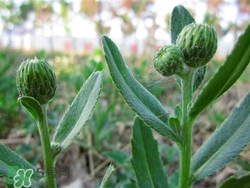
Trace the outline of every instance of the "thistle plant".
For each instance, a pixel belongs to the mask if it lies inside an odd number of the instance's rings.
[[[215,54],[218,45],[216,33],[214,29],[206,24],[198,24],[186,9],[182,6],[176,6],[173,10],[171,18],[171,40],[172,44],[168,44],[157,51],[153,58],[153,64],[156,70],[163,76],[174,76],[181,89],[182,95],[182,100],[174,108],[174,114],[170,114],[163,105],[136,80],[128,67],[125,63],[119,50],[113,41],[106,36],[102,36],[103,49],[110,74],[114,83],[121,95],[131,108],[136,114],[134,121],[131,141],[132,153],[131,163],[135,173],[138,186],[142,188],[149,187],[168,187],[191,188],[194,182],[212,174],[224,166],[240,153],[250,140],[250,93],[248,93],[241,103],[233,109],[231,113],[223,123],[219,126],[205,143],[192,155],[192,131],[194,122],[202,111],[217,99],[233,85],[243,72],[249,63],[250,59],[250,24],[239,38],[232,51],[227,57],[223,64],[219,66],[212,77],[204,85],[202,82],[206,71],[206,66]],[[154,139],[151,131],[152,129],[164,137],[173,141],[178,146],[179,156],[178,182],[176,184],[171,181],[172,177],[167,177],[164,171],[157,148],[157,143]],[[249,187],[250,172],[240,177],[231,177],[226,180],[219,186],[220,188]],[[194,97],[194,91],[203,84],[203,86],[198,95]]]
[[[44,165],[42,173],[34,166],[2,144],[0,142],[0,175],[5,177],[4,181],[7,186],[16,188],[25,187],[35,187],[33,188],[44,187],[53,188],[57,187],[55,177],[57,172],[55,167],[58,155],[68,147],[74,140],[83,128],[85,124],[92,112],[99,97],[102,85],[102,71],[93,72],[81,88],[71,105],[64,115],[60,122],[52,139],[50,139],[49,131],[49,127],[47,119],[47,111],[49,104],[56,92],[57,83],[55,74],[51,66],[46,60],[34,58],[23,61],[17,71],[16,82],[20,97],[17,99],[21,104],[29,113],[33,117],[37,124],[42,145],[43,157]],[[109,171],[113,171],[112,166],[110,166]]]

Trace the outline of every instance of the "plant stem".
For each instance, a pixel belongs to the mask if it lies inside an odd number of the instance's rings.
[[[44,167],[46,183],[46,187],[55,188],[56,188],[55,173],[55,169],[53,164],[51,147],[49,133],[48,129],[47,114],[47,110],[48,104],[43,104],[45,105],[40,105],[42,106],[43,114],[42,119],[38,119],[37,123],[41,139],[43,153],[44,161]]]
[[[189,74],[185,76],[182,80],[182,123],[181,121],[182,126],[181,141],[179,145],[180,157],[180,167],[179,184],[179,188],[188,188],[190,187],[189,178],[190,173],[191,157],[192,136],[192,126],[194,119],[190,118],[188,114],[188,106],[192,100],[193,90],[193,81],[196,70],[192,69],[189,73]]]

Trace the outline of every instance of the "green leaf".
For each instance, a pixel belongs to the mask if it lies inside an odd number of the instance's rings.
[[[210,137],[199,149],[192,158],[191,168],[192,176],[191,175],[192,182],[205,177],[213,173],[218,169],[222,167],[233,159],[237,155],[239,154],[250,140],[250,94],[249,92],[238,108],[236,106],[230,115]]]
[[[170,188],[174,188],[178,187],[179,181],[179,170],[177,170],[173,172],[168,178],[170,186]]]
[[[135,172],[139,187],[146,188],[168,188],[168,182],[164,172],[162,164],[159,157],[158,147],[157,142],[153,137],[152,132],[148,126],[146,126],[144,122],[137,117],[134,120],[132,137],[131,141],[132,151],[132,157],[131,161],[133,168]]]
[[[2,175],[6,177],[5,179],[5,183],[8,184],[13,184],[14,182],[13,178],[16,174],[17,176],[17,171],[20,169],[26,170],[30,169],[33,170],[33,174],[31,177],[31,182],[35,183],[38,179],[38,174],[36,168],[31,164],[20,156],[15,153],[4,145],[0,143],[0,154],[1,152],[0,159],[0,175]]]
[[[218,188],[234,188],[238,187],[243,188],[249,188],[250,182],[250,173],[248,173],[242,176],[238,177],[234,176],[236,175],[230,177],[224,181],[222,183]]]
[[[173,9],[171,17],[171,41],[174,45],[176,42],[176,40],[179,34],[185,26],[195,21],[191,14],[190,14],[186,8],[181,5],[178,5]]]
[[[97,71],[97,72],[92,73],[92,74],[87,80],[79,92],[68,110],[65,114],[56,130],[52,143],[52,148],[56,149],[55,155],[56,154],[64,149],[72,143],[73,141],[78,135],[83,128],[83,127],[90,116],[92,112],[99,97],[101,89],[102,83],[102,72]]]
[[[102,36],[103,50],[104,48],[105,58],[108,64],[109,70],[114,83],[124,99],[134,111],[144,121],[152,128],[160,134],[175,141],[179,140],[178,139],[172,129],[167,125],[169,115],[159,101],[142,86],[134,77],[129,69],[125,64],[123,59],[117,47],[112,40],[105,36]]]
[[[182,113],[181,104],[180,103],[176,105],[174,109],[175,116],[178,117],[179,121],[180,120],[182,119]]]
[[[196,116],[212,102],[219,97],[233,85],[237,80],[243,72],[248,65],[250,61],[250,24],[245,31],[239,38],[237,43],[236,43],[232,52],[227,58],[225,62],[219,67],[217,71],[214,75],[204,87],[201,92],[197,97],[195,101],[191,107],[189,112],[190,116]]]
[[[172,117],[170,117],[168,121],[168,122],[170,126],[180,138],[181,135],[180,132],[181,134],[181,126],[180,119],[178,117],[174,116]]]
[[[119,150],[115,150],[113,151],[104,151],[103,154],[105,156],[111,160],[115,163],[121,166],[127,165],[127,163],[129,160],[128,156],[126,154]]]
[[[112,174],[115,170],[114,166],[113,166],[111,163],[106,171],[101,183],[99,187],[100,188],[106,188],[108,184],[108,182]]]
[[[23,96],[18,99],[23,107],[24,107],[37,122],[38,118],[40,119],[44,118],[42,117],[43,115],[43,110],[41,105],[40,104],[35,98],[27,96]]]

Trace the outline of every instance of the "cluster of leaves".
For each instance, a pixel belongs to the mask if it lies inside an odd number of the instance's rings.
[[[0,96],[3,97],[8,97],[8,101],[4,98],[1,104],[1,117],[7,117],[5,118],[1,118],[1,121],[6,120],[6,121],[1,123],[1,127],[6,136],[1,136],[1,138],[8,137],[9,131],[14,132],[24,132],[24,136],[31,135],[34,140],[31,144],[22,143],[14,150],[19,154],[26,158],[31,164],[35,166],[38,164],[41,157],[41,144],[37,136],[38,134],[38,129],[33,119],[24,112],[20,105],[16,100],[18,96],[15,81],[15,68],[20,61],[29,57],[37,56],[41,58],[48,59],[52,63],[57,75],[58,81],[58,91],[52,102],[50,104],[50,109],[48,113],[48,119],[50,127],[50,132],[54,132],[57,125],[69,103],[71,103],[75,95],[81,88],[81,83],[87,80],[94,70],[99,71],[103,70],[105,65],[101,60],[101,55],[100,50],[96,50],[89,58],[84,56],[76,57],[72,63],[67,55],[55,52],[53,53],[46,53],[43,51],[38,52],[34,55],[30,53],[28,56],[20,54],[15,56],[15,60],[10,61],[9,59],[14,52],[6,51],[1,52],[3,71],[2,78],[3,84],[0,85],[5,88],[3,93],[8,91],[8,94]],[[79,146],[85,148],[84,152],[92,150],[101,155],[108,161],[112,161],[125,170],[118,170],[110,182],[111,184],[116,185],[119,181],[121,185],[128,182],[127,179],[132,178],[134,175],[129,164],[129,156],[116,146],[113,135],[117,134],[119,128],[117,127],[119,122],[133,121],[133,114],[126,108],[120,108],[123,104],[120,96],[111,85],[112,83],[111,79],[107,74],[103,74],[103,85],[106,85],[102,89],[101,99],[102,103],[96,103],[96,107],[89,119],[85,131],[82,131],[83,136],[76,139]],[[146,68],[147,62],[143,61],[140,67],[134,69],[134,72],[139,75],[144,75]],[[152,90],[160,96],[163,88],[157,87],[153,87]],[[12,129],[10,126],[5,126],[8,119],[12,121],[7,123],[9,125],[19,125]],[[87,139],[91,134],[92,140],[91,145],[88,144]],[[14,118],[18,118],[22,117],[22,125],[19,124],[21,122]],[[7,79],[12,81],[12,84],[6,84]],[[95,167],[101,161],[95,161]],[[11,104],[15,104],[15,108],[12,107]],[[110,143],[108,147],[104,143]],[[103,106],[103,102],[108,105]],[[11,90],[13,88],[13,96]],[[102,174],[101,170],[98,174]],[[128,143],[122,143],[125,145]],[[71,65],[69,66],[69,61]],[[129,171],[132,173],[127,173]]]
[[[154,139],[151,131],[147,125],[165,137],[178,142],[179,136],[173,126],[174,120],[166,110],[164,106],[141,85],[135,78],[125,63],[116,45],[107,37],[103,36],[102,39],[106,60],[108,64],[111,76],[116,86],[123,97],[133,110],[139,116],[134,119],[132,138],[131,141],[133,158],[131,159],[131,163],[136,175],[137,182],[135,183],[133,179],[133,172],[125,177],[131,179],[131,181],[125,179],[126,185],[145,187],[177,186],[176,181],[174,181],[176,173],[167,178],[163,169],[157,148],[157,143]],[[103,82],[103,90],[107,97],[111,93],[110,88],[106,86],[111,83],[108,77],[101,81],[101,73],[98,71],[104,69],[103,63],[91,59],[89,66],[85,66],[79,81],[79,77],[71,77],[73,87],[76,91],[80,90],[76,98],[58,126],[56,133],[53,139],[54,157],[64,150],[75,138],[79,133],[85,121],[90,118],[89,125],[89,131],[95,136],[94,149],[99,150],[101,144],[107,137],[110,124],[120,120],[109,119],[111,114],[115,111],[115,103],[120,101],[114,101],[104,112],[100,105],[91,117],[90,114],[99,95],[92,95],[90,91],[96,90],[100,92],[101,82]],[[249,93],[241,104],[233,110],[231,114],[202,146],[192,158],[192,162],[190,180],[192,182],[199,180],[221,168],[240,152],[249,141],[249,110],[250,98]],[[218,98],[233,85],[249,63],[249,37],[250,27],[248,27],[239,39],[234,49],[223,64],[218,69],[214,75],[204,87],[189,109],[189,115],[195,117],[199,115],[206,107]],[[4,159],[1,158],[1,163],[0,173],[11,179],[17,170],[15,166],[22,164],[22,168],[35,170],[35,167],[15,154],[4,146],[0,145],[1,153],[4,152]],[[172,41],[174,42],[182,28],[193,20],[190,14],[182,7],[178,6],[173,10],[172,19],[172,23],[178,23],[180,24],[172,24],[171,29]],[[119,166],[119,167],[130,170],[129,163],[129,156],[118,150],[110,151],[101,153]],[[246,186],[250,175],[247,174],[239,178],[237,177],[230,177],[221,187],[233,187],[234,184]],[[21,98],[22,104],[27,107],[35,119],[40,116],[32,108],[39,109],[39,105],[29,98]],[[202,68],[196,79],[193,89],[197,89],[201,83],[206,70]],[[105,187],[114,169],[112,165],[108,169],[101,186]],[[69,80],[69,74],[65,73],[59,75],[62,79]],[[84,145],[84,141],[77,139],[77,142],[89,150],[91,146]],[[175,109],[175,116],[180,116],[180,109],[177,105]],[[34,183],[38,180],[35,173],[31,179]],[[75,121],[74,129],[67,123]],[[117,182],[110,181],[109,185],[117,185]],[[126,173],[116,175],[122,179]],[[87,80],[83,87],[78,83]],[[19,164],[12,164],[11,161],[17,161]],[[3,76],[5,68],[3,68],[1,73]],[[94,68],[98,72],[92,74]],[[110,98],[117,99],[113,94]],[[6,71],[10,64],[6,64]],[[83,132],[84,136],[89,132]],[[85,108],[82,104],[89,106]],[[88,105],[91,100],[91,107]],[[125,121],[124,118],[119,121]],[[159,90],[159,94],[163,91]],[[183,20],[179,23],[178,20]],[[5,58],[3,54],[1,57]]]
[[[126,65],[116,45],[107,37],[103,35],[102,39],[105,56],[109,68],[110,74],[117,88],[124,99],[140,119],[136,117],[133,126],[133,136],[131,141],[132,147],[133,157],[131,161],[136,174],[137,182],[140,187],[160,187],[169,187],[168,183],[164,174],[158,158],[158,152],[155,148],[155,142],[146,130],[147,128],[146,124],[164,137],[168,138],[178,143],[181,139],[177,129],[174,128],[175,121],[170,121],[172,118],[159,101],[146,90],[134,77],[129,69]],[[191,184],[196,181],[210,175],[233,159],[246,145],[250,140],[249,114],[250,94],[247,94],[245,98],[238,107],[235,108],[229,116],[203,145],[199,149],[192,157],[190,179]],[[239,38],[232,52],[205,85],[195,100],[190,105],[188,116],[195,118],[210,104],[218,98],[232,86],[240,76],[250,62],[250,49],[249,42],[250,24]],[[187,10],[183,6],[178,6],[173,10],[171,22],[171,31],[172,41],[173,43],[184,26],[190,23],[194,20]],[[238,186],[244,187],[248,186],[246,180],[250,175],[246,174],[241,180],[237,180]],[[236,181],[233,177],[224,182],[220,187],[228,187],[231,183]],[[196,77],[194,84],[200,85],[202,81],[201,77]],[[177,105],[175,116],[180,117],[178,107]],[[158,169],[157,174],[154,169]]]

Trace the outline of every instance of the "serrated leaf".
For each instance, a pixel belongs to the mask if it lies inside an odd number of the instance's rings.
[[[4,145],[0,143],[0,154],[1,152],[0,159],[0,175],[4,176],[6,177],[5,182],[6,183],[13,184],[14,182],[13,178],[16,174],[17,176],[17,171],[20,169],[26,170],[30,170],[29,169],[33,171],[33,173],[31,177],[31,182],[34,183],[37,181],[38,181],[38,176],[36,168],[34,166],[11,150]]]
[[[139,187],[146,188],[163,188],[161,187],[167,188],[169,187],[167,179],[164,172],[162,164],[159,157],[158,146],[157,141],[153,137],[152,132],[149,127],[145,125],[143,121],[136,117],[134,121],[132,137],[131,141],[132,153],[132,157],[131,162],[136,175],[136,177]]]
[[[196,116],[212,102],[219,97],[233,85],[237,80],[243,72],[248,65],[250,61],[250,24],[245,31],[239,38],[233,49],[232,53],[228,56],[225,62],[219,67],[217,71],[204,87],[200,93],[197,97],[190,109],[189,114],[191,116]]]
[[[35,98],[27,96],[25,96],[18,98],[18,99],[23,107],[27,110],[32,117],[37,121],[39,119],[37,118],[42,119],[43,117],[43,110],[41,105],[40,104]]]
[[[191,172],[192,176],[191,175],[192,182],[205,177],[213,173],[218,169],[222,167],[233,159],[237,155],[239,154],[250,140],[250,93],[248,93],[244,100],[241,103],[239,107],[235,107],[230,115],[210,137],[197,151],[192,158],[191,168]]]
[[[108,184],[108,182],[112,174],[115,170],[114,166],[113,166],[111,163],[106,171],[101,183],[99,187],[100,188],[106,188]]]
[[[78,93],[76,97],[67,111],[63,117],[56,130],[52,143],[52,148],[56,148],[57,152],[54,153],[59,153],[58,149],[59,145],[61,149],[60,151],[70,145],[80,132],[91,114],[99,97],[102,85],[102,72],[98,71],[91,74],[91,75],[84,84]]]
[[[237,188],[235,187],[244,188],[249,188],[250,186],[250,173],[248,173],[244,175],[239,177],[235,176],[235,175],[230,177],[222,182],[219,186],[218,188]]]
[[[125,64],[123,59],[117,47],[112,40],[105,36],[102,36],[102,40],[105,57],[109,68],[110,74],[114,83],[124,99],[134,111],[144,121],[152,128],[157,132],[165,137],[172,139],[173,141],[177,141],[178,139],[172,129],[167,125],[169,115],[159,101],[142,86],[134,77],[129,69]]]
[[[171,41],[174,45],[176,42],[176,40],[179,34],[185,26],[196,21],[194,19],[192,16],[188,11],[186,8],[181,5],[178,5],[173,9],[171,17]]]

